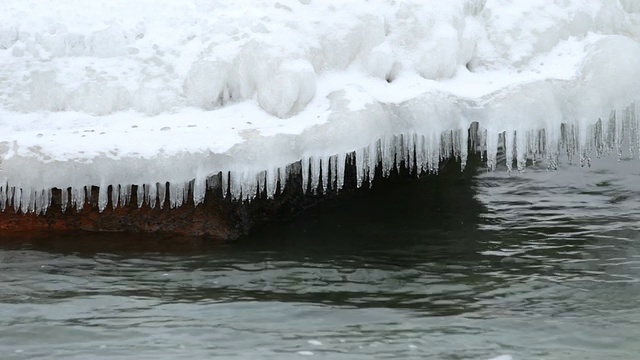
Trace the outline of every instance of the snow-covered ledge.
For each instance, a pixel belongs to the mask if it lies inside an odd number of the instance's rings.
[[[164,1],[155,0],[94,2],[67,0],[29,2],[10,0],[0,2],[0,209],[6,212],[47,213],[53,188],[62,189],[63,202],[81,211],[92,188],[98,187],[97,209],[126,206],[136,189],[137,204],[177,206],[202,203],[207,190],[206,179],[221,172],[222,193],[236,198],[253,196],[266,185],[268,197],[274,194],[278,180],[286,187],[287,166],[301,160],[303,189],[333,182],[342,186],[345,155],[354,152],[357,184],[370,177],[378,162],[387,174],[397,157],[416,164],[420,172],[436,172],[442,159],[453,155],[466,162],[469,126],[474,122],[480,123],[471,140],[485,153],[489,168],[495,167],[498,145],[505,147],[507,166],[522,168],[528,159],[542,159],[552,166],[561,153],[578,154],[585,162],[593,152],[620,151],[623,143],[635,157],[640,153],[640,4],[633,0],[565,0],[551,1],[464,0],[454,1],[398,0]],[[171,184],[167,198],[165,184]]]

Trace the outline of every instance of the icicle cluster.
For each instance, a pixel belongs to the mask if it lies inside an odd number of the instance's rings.
[[[502,149],[506,168],[511,171],[514,164],[519,171],[523,171],[528,162],[534,163],[542,161],[549,169],[555,169],[563,158],[571,164],[576,163],[582,166],[590,166],[592,157],[602,157],[614,155],[620,160],[624,156],[631,158],[640,158],[640,117],[639,106],[635,103],[625,108],[612,111],[609,117],[604,119],[600,118],[594,123],[577,122],[571,123],[562,123],[558,129],[552,128],[529,129],[523,128],[506,130],[499,133],[486,128],[480,127],[477,134],[477,138],[473,140],[472,145],[483,154],[489,169],[494,170],[498,164],[498,152]]]
[[[345,177],[345,162],[352,153],[355,158],[357,186],[373,179],[376,167],[381,166],[382,176],[387,176],[395,166],[403,162],[410,171],[417,171],[419,175],[437,173],[441,162],[453,156],[465,166],[469,150],[482,154],[488,168],[492,170],[502,162],[510,172],[513,166],[522,172],[529,163],[541,162],[553,170],[562,159],[585,166],[590,165],[591,158],[614,154],[619,158],[626,156],[640,158],[640,109],[636,103],[626,108],[613,111],[608,118],[598,119],[594,122],[572,122],[562,123],[559,128],[528,128],[524,125],[505,128],[499,128],[490,122],[486,124],[470,123],[457,129],[427,134],[412,132],[386,136],[361,148],[329,155],[303,157],[300,161],[302,169],[284,164],[266,169],[248,168],[241,170],[222,171],[218,182],[214,179],[218,172],[207,173],[201,170],[192,180],[137,184],[136,191],[137,206],[162,207],[167,201],[171,208],[183,206],[191,193],[195,206],[203,202],[208,187],[221,186],[223,195],[239,200],[250,200],[264,191],[268,197],[273,197],[279,184],[282,188],[287,186],[286,180],[294,176],[302,176],[302,189],[313,193],[326,191],[329,187],[342,189]],[[0,187],[0,209],[4,211],[11,207],[14,211],[44,213],[51,204],[52,190],[26,186],[17,187],[6,181]],[[103,212],[110,202],[114,208],[131,203],[134,187],[130,184],[110,184],[103,182],[99,184],[98,209]],[[79,212],[89,201],[92,184],[69,187],[70,191],[62,191],[63,212],[68,204]],[[112,190],[109,199],[109,186]]]

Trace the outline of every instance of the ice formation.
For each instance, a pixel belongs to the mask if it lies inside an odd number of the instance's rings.
[[[9,0],[0,1],[0,209],[43,212],[50,204],[50,188],[71,189],[71,205],[83,207],[87,188],[100,185],[99,209],[107,206],[107,186],[113,185],[112,204],[123,204],[131,198],[131,184],[139,184],[139,200],[154,206],[166,196],[164,183],[170,183],[171,206],[181,206],[190,185],[196,204],[203,200],[207,176],[221,172],[232,196],[250,196],[265,184],[271,194],[286,176],[287,165],[302,160],[304,183],[315,189],[320,180],[341,183],[345,155],[355,152],[359,183],[369,176],[378,162],[389,172],[395,158],[415,162],[421,171],[436,172],[441,159],[455,155],[466,162],[468,140],[486,154],[488,167],[494,168],[498,146],[505,148],[506,165],[522,169],[528,159],[545,159],[552,166],[559,156],[576,155],[585,163],[594,154],[625,151],[634,156],[640,155],[640,4],[634,0],[551,0],[529,1],[491,0],[278,0],[103,1],[55,0],[30,2]]]

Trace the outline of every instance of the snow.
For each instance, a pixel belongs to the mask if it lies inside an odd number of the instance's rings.
[[[0,210],[10,206],[23,211],[47,211],[50,187],[72,188],[72,203],[83,206],[85,187],[101,186],[100,210],[107,206],[106,187],[115,186],[114,204],[128,199],[131,184],[146,184],[143,196],[151,203],[170,181],[172,207],[181,205],[189,182],[195,178],[194,202],[202,201],[207,176],[221,172],[230,179],[232,195],[254,194],[258,181],[273,193],[278,178],[284,180],[287,165],[301,160],[312,176],[303,171],[305,184],[327,183],[329,162],[333,178],[340,186],[345,154],[355,151],[360,183],[380,160],[388,173],[395,156],[415,162],[424,171],[437,172],[440,159],[453,155],[466,161],[467,128],[478,121],[480,131],[471,138],[487,155],[488,168],[494,168],[499,145],[504,147],[509,169],[513,159],[520,170],[528,159],[544,159],[552,166],[563,151],[588,163],[591,152],[621,151],[621,144],[631,144],[629,152],[638,157],[640,81],[640,6],[633,0],[548,0],[515,2],[506,0],[375,0],[187,1],[153,0],[93,2],[74,0],[24,1],[4,0],[0,5]]]

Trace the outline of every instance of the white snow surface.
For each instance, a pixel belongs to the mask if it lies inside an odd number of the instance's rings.
[[[257,183],[266,184],[271,194],[287,165],[302,159],[305,184],[318,185],[321,163],[326,185],[328,160],[332,158],[334,179],[340,186],[344,154],[355,151],[360,182],[380,160],[388,171],[396,154],[427,171],[436,171],[440,160],[453,154],[466,161],[467,130],[472,122],[479,122],[476,147],[486,151],[489,168],[494,168],[499,140],[505,149],[508,168],[515,159],[519,168],[535,157],[557,158],[562,148],[587,157],[590,151],[620,150],[622,142],[632,144],[630,153],[639,153],[640,47],[640,4],[634,0],[367,0],[135,0],[86,1],[76,0],[4,0],[0,2],[0,210],[11,205],[23,211],[45,211],[50,201],[50,187],[72,188],[73,204],[82,208],[85,187],[101,186],[100,208],[107,206],[106,186],[117,188],[114,205],[129,197],[130,184],[146,185],[141,197],[153,204],[157,192],[163,194],[164,182],[171,182],[171,206],[182,205],[189,181],[193,179],[196,204],[203,199],[205,177],[222,171],[233,195],[255,194]]]

